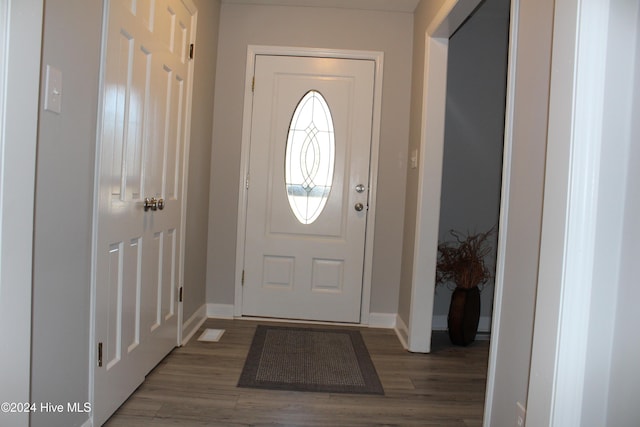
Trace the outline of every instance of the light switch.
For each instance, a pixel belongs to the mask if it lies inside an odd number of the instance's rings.
[[[48,65],[46,66],[45,86],[45,101],[44,106],[45,110],[59,114],[61,113],[62,97],[62,74],[60,70]]]

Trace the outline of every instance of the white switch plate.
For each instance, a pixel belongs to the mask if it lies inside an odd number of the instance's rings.
[[[62,74],[60,70],[48,65],[46,66],[45,89],[45,101],[44,106],[45,110],[59,114],[61,113],[62,97]]]

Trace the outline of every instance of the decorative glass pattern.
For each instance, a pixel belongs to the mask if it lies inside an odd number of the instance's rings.
[[[290,206],[297,219],[303,224],[311,224],[317,219],[324,209],[331,190],[334,171],[335,151],[334,128],[330,109],[324,97],[316,90],[308,91],[298,104],[293,114],[288,133],[285,157],[285,184]]]

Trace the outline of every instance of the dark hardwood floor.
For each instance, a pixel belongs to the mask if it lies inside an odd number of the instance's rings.
[[[208,319],[200,330],[207,328],[226,329],[218,343],[197,342],[198,332],[185,347],[175,349],[153,370],[138,389],[107,422],[107,427],[164,426],[436,426],[442,427],[465,426],[481,426],[483,412],[489,341],[477,341],[465,348],[450,345],[446,334],[434,333],[432,354],[415,354],[404,351],[393,330],[366,328],[360,329],[385,391],[385,396],[260,390],[236,387],[258,321]]]

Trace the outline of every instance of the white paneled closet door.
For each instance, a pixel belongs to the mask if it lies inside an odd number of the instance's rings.
[[[178,299],[181,277],[183,182],[190,110],[192,65],[191,48],[195,35],[195,9],[189,0],[113,0],[109,2],[103,70],[101,133],[99,142],[98,197],[96,206],[94,343],[95,353],[93,400],[94,425],[101,425],[141,383],[148,372],[176,346],[178,329]]]

